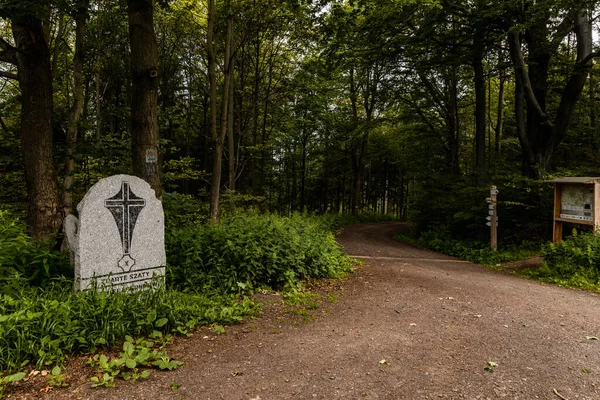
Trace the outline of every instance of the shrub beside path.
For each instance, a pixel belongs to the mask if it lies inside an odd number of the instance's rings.
[[[390,237],[400,223],[358,225],[345,228],[339,239],[348,254],[362,258],[366,264],[334,288],[329,302],[326,295],[311,321],[304,321],[295,314],[283,312],[277,295],[266,295],[265,312],[261,317],[227,329],[227,334],[218,336],[204,328],[189,338],[178,339],[168,353],[186,364],[172,373],[154,372],[150,378],[132,384],[120,381],[115,388],[95,390],[82,380],[68,389],[38,395],[43,398],[121,399],[229,399],[233,400],[316,399],[600,399],[600,340],[600,303],[599,294],[544,285],[397,242]],[[10,398],[20,398],[17,391]]]

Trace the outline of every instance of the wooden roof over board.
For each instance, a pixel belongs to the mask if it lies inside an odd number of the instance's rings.
[[[600,183],[600,177],[566,177],[562,178],[558,178],[546,182],[558,184],[556,183],[578,184],[589,184]]]

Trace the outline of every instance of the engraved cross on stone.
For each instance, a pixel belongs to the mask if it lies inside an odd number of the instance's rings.
[[[130,255],[130,249],[134,228],[139,214],[146,204],[145,200],[135,195],[131,190],[128,182],[122,182],[121,190],[115,196],[105,200],[105,207],[110,211],[114,218],[118,228],[122,243],[123,252],[123,256],[117,265],[125,272],[129,272],[135,264],[135,260]]]

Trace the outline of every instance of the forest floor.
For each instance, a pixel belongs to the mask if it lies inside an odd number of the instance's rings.
[[[188,338],[177,338],[168,354],[186,363],[173,372],[153,372],[149,378],[132,383],[119,381],[114,388],[96,389],[90,388],[83,356],[70,361],[70,388],[41,393],[25,384],[9,398],[88,399],[229,399],[236,400],[309,399],[600,399],[600,341],[594,339],[600,336],[600,296],[594,293],[555,287],[524,279],[394,241],[391,234],[402,225],[398,223],[356,225],[345,228],[339,239],[348,254],[364,260],[364,265],[347,278],[312,287],[312,292],[322,294],[317,306],[310,310],[286,306],[277,293],[259,295],[265,306],[260,317],[226,329],[226,334],[218,335],[203,327]]]

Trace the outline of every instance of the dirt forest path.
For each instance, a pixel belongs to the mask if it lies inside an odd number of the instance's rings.
[[[316,319],[306,323],[291,323],[287,315],[267,309],[262,317],[227,329],[227,334],[218,337],[204,329],[190,338],[179,339],[169,352],[187,363],[175,372],[153,374],[148,380],[130,384],[120,381],[115,389],[93,390],[85,385],[43,396],[47,398],[120,399],[229,399],[233,400],[310,399],[584,399],[600,399],[600,341],[588,340],[585,336],[600,336],[600,296],[594,293],[558,288],[519,278],[394,241],[391,236],[400,223],[358,225],[345,228],[339,240],[349,254],[363,259],[366,263],[335,290],[337,301],[324,304],[316,312]],[[485,371],[489,361],[497,363],[492,372]],[[181,386],[171,391],[173,380]]]

